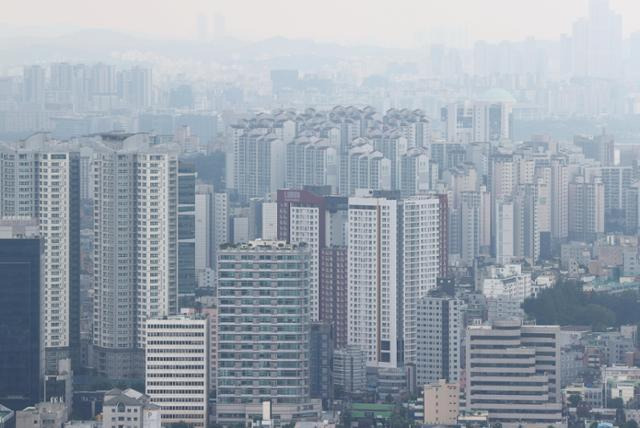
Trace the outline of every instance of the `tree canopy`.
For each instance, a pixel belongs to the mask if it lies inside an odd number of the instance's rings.
[[[559,283],[556,287],[541,290],[537,297],[528,299],[524,302],[523,307],[526,313],[535,319],[538,324],[581,325],[589,325],[595,330],[602,330],[609,327],[616,327],[621,325],[636,324],[640,323],[640,306],[638,302],[639,295],[637,290],[631,290],[616,294],[593,292],[584,292],[580,283],[572,282]]]

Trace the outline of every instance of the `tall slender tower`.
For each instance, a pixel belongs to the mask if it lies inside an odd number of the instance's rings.
[[[44,243],[43,266],[43,316],[44,324],[43,337],[45,349],[45,366],[47,371],[56,372],[58,360],[70,358],[75,365],[79,364],[80,348],[80,172],[80,156],[76,146],[71,144],[49,141],[42,135],[37,135],[27,140],[0,148],[0,168],[3,177],[0,192],[2,214],[6,216],[25,216],[38,218],[40,237]]]
[[[178,167],[177,152],[172,145],[150,146],[143,136],[134,136],[124,140],[105,142],[96,149],[93,174],[95,188],[94,215],[94,317],[93,338],[95,366],[99,373],[116,378],[139,376],[143,368],[142,353],[145,342],[145,324],[147,319],[161,317],[178,313]]]

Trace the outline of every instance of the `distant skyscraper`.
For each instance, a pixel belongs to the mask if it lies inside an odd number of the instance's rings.
[[[560,241],[568,237],[568,212],[569,208],[568,195],[569,181],[570,181],[568,168],[564,161],[560,159],[551,159],[550,184],[550,190],[549,188],[551,211],[551,238],[555,241]]]
[[[23,102],[37,108],[44,108],[45,100],[45,71],[41,66],[35,65],[24,67],[23,74]]]
[[[357,189],[388,190],[392,190],[392,162],[388,159],[379,151],[377,151],[369,141],[362,138],[352,142],[352,147],[348,155],[348,179],[346,185],[348,189],[346,192],[341,189],[341,193],[345,195],[353,195]]]
[[[421,148],[411,148],[402,156],[401,163],[401,177],[399,189],[404,197],[420,194],[424,194],[433,188],[437,180],[437,164],[431,161],[425,149]]]
[[[283,187],[285,182],[285,144],[276,134],[268,130],[259,128],[253,129],[236,128],[229,149],[227,162],[229,178],[227,184],[229,188],[235,189],[242,198],[248,199],[258,197],[262,197]]]
[[[299,137],[286,146],[286,187],[293,189],[300,189],[307,185],[318,186],[327,185],[331,186],[333,192],[337,192],[338,184],[337,156],[336,149],[326,140],[313,137]]]
[[[615,78],[621,75],[623,38],[622,27],[622,17],[610,9],[608,0],[589,0],[589,16],[575,22],[573,28],[573,75],[580,77]]]
[[[122,89],[122,95],[127,107],[138,109],[143,109],[151,107],[152,103],[152,70],[148,68],[136,67],[123,71],[120,76]]]
[[[494,215],[495,231],[495,238],[494,242],[495,250],[495,256],[497,263],[502,264],[510,263],[514,257],[514,201],[510,198],[496,200]]]
[[[207,41],[208,37],[208,29],[206,16],[203,14],[198,14],[196,19],[197,35],[197,41],[202,43]]]
[[[37,220],[0,220],[0,296],[0,402],[14,410],[19,410],[40,402],[42,398],[42,383],[44,372],[43,361],[44,351],[41,334],[43,326],[41,314],[43,301],[42,274],[43,245],[38,236]]]
[[[627,189],[631,186],[633,178],[633,171],[631,167],[604,167],[600,168],[600,172],[604,189],[604,210],[605,232],[622,232],[624,229],[626,214],[627,203],[626,199],[627,195]]]
[[[568,197],[568,205],[569,209],[568,218],[568,225],[569,239],[587,242],[593,242],[600,234],[604,233],[604,187],[600,177],[595,177],[588,181],[583,177],[577,177],[569,184]]]

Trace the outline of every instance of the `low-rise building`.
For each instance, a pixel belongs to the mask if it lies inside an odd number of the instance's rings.
[[[457,383],[448,383],[444,380],[440,380],[436,383],[430,384],[424,386],[424,423],[432,425],[456,425],[459,414],[459,387]]]
[[[61,428],[68,419],[68,406],[62,401],[53,400],[55,401],[37,403],[35,406],[31,406],[16,412],[16,428],[40,428],[44,427],[57,428]]]
[[[334,383],[335,387],[340,389],[346,394],[352,394],[365,392],[366,386],[366,354],[363,350],[356,346],[348,346],[344,348],[335,350],[333,357],[333,369]]]
[[[123,391],[117,389],[113,389],[105,393],[103,404],[103,428],[161,428],[161,421],[160,408],[157,404],[152,403],[150,397],[132,389],[127,389]]]

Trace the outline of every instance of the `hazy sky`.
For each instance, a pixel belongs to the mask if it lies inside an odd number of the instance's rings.
[[[196,16],[201,13],[207,17],[211,31],[214,12],[224,16],[228,33],[236,38],[259,39],[274,36],[283,36],[295,38],[310,38],[348,43],[366,43],[397,46],[414,45],[436,30],[444,28],[466,30],[470,40],[479,39],[491,40],[520,39],[530,35],[540,38],[555,38],[562,33],[569,33],[574,20],[587,14],[587,0],[150,0],[2,0],[0,22],[11,27],[46,27],[57,31],[61,28],[105,28],[157,37],[186,39],[196,37]],[[640,0],[610,0],[613,9],[622,14],[625,34],[640,30]]]

